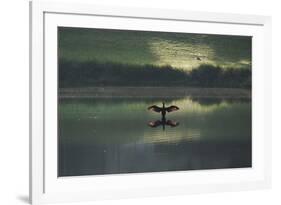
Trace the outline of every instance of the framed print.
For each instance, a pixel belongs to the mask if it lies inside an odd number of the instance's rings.
[[[93,5],[43,2],[30,2],[30,83],[30,199],[32,204],[90,200],[226,191],[245,190],[270,187],[271,179],[271,136],[270,123],[271,89],[270,85],[271,61],[271,17],[260,16],[150,9],[107,7]]]

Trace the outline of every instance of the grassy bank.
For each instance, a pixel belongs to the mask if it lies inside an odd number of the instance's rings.
[[[195,99],[198,97],[210,97],[233,98],[251,98],[251,91],[247,89],[229,88],[197,88],[175,87],[88,87],[84,88],[59,88],[59,98],[75,98],[80,97],[78,98],[103,97],[153,97],[166,98],[173,97],[171,98],[178,97],[189,96]]]

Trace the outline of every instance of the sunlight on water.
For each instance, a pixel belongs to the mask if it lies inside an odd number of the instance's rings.
[[[182,141],[192,141],[199,140],[200,138],[200,130],[198,129],[190,129],[186,130],[183,132],[178,132],[175,127],[174,129],[169,129],[164,131],[162,130],[155,130],[149,133],[145,133],[142,141],[145,143],[154,143],[161,142],[176,143]]]
[[[148,126],[148,122],[154,120],[160,120],[161,114],[149,111],[146,108],[153,104],[161,106],[162,100],[150,98],[148,99],[93,99],[86,101],[81,100],[77,101],[65,100],[60,108],[61,130],[64,135],[61,136],[63,140],[81,143],[81,139],[88,141],[100,143],[121,143],[138,142],[151,143],[159,141],[172,141],[206,139],[213,138],[235,140],[249,134],[248,126],[250,122],[251,113],[250,104],[246,102],[228,102],[222,99],[219,101],[205,103],[193,100],[189,97],[178,99],[166,99],[167,105],[177,105],[181,110],[166,115],[167,120],[172,120],[180,122],[178,127],[171,127],[167,126],[164,132],[161,127],[152,128]]]
[[[59,176],[68,176],[96,174],[123,173],[157,171],[202,169],[236,167],[251,167],[251,104],[249,100],[236,99],[198,98],[186,97],[182,98],[169,98],[165,99],[149,98],[103,98],[81,99],[60,99],[59,110]],[[179,121],[179,126],[171,127],[166,125],[164,130],[162,126],[150,127],[148,122],[162,119],[160,114],[147,110],[148,106],[155,105],[161,106],[163,100],[167,106],[172,105],[178,106],[180,110],[166,114],[167,120]]]
[[[199,66],[202,64],[215,64],[214,57],[214,52],[212,48],[207,45],[201,44],[182,43],[180,42],[170,41],[158,39],[159,40],[152,40],[149,44],[151,52],[155,55],[158,60],[156,60],[155,64],[160,65],[170,65],[173,67],[179,68],[187,70],[190,70]]]
[[[227,102],[222,100],[218,103],[214,103],[207,105],[200,104],[200,103],[193,100],[189,97],[187,97],[185,98],[171,101],[170,105],[171,104],[174,104],[180,107],[182,112],[180,113],[186,114],[191,112],[200,114],[201,113],[212,112],[216,110],[217,109],[219,109],[231,106],[231,104]]]
[[[216,66],[220,66],[224,68],[234,68],[249,67],[251,63],[251,59],[247,59],[235,60],[222,58],[215,55],[215,50],[209,45],[202,43],[203,42],[196,43],[196,41],[200,41],[200,37],[188,43],[184,42],[171,41],[160,39],[152,39],[149,44],[151,52],[156,58],[155,63],[157,65],[163,66],[164,65],[170,65],[173,67],[182,69],[187,70],[191,70],[198,67],[203,64],[208,64]]]
[[[181,69],[189,70],[197,67],[202,64],[211,64],[226,68],[250,68],[251,56],[251,37],[243,36],[206,35],[202,34],[176,33],[154,32],[119,31],[115,30],[64,28],[60,28],[60,39],[59,44],[61,60],[75,60],[75,62],[84,62],[91,61],[104,63],[105,62],[139,65],[145,65],[149,64],[156,65],[169,65]],[[107,54],[110,50],[110,55]]]

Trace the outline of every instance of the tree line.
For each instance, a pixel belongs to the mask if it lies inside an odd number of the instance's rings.
[[[169,65],[162,66],[150,65],[134,65],[111,63],[85,62],[74,62],[62,60],[59,60],[59,88],[70,87],[80,87],[103,86],[179,86],[202,87],[213,87],[236,88],[251,88],[251,69],[239,68],[229,68],[225,69],[218,66],[207,64],[200,65],[199,67],[188,71],[181,69],[174,68]]]

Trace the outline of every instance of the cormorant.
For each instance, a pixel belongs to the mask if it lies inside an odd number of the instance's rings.
[[[155,106],[157,105],[153,105],[149,107],[148,106],[148,110],[149,110],[160,113],[161,111],[162,117],[162,118],[165,117],[166,113],[167,112],[171,112],[179,110],[179,107],[178,107],[174,105],[167,107],[165,107],[165,103],[163,102],[162,101],[163,106],[161,107]]]
[[[166,120],[166,112],[171,112],[179,110],[179,107],[178,107],[174,105],[167,107],[165,107],[165,103],[163,102],[162,101],[163,106],[161,107],[156,106],[158,105],[153,105],[149,107],[148,106],[148,110],[150,110],[156,112],[161,113],[162,117],[162,119],[160,120],[152,121],[147,124],[151,127],[159,127],[157,126],[161,125],[163,126],[163,130],[165,130],[165,125],[170,125],[168,126],[174,127],[179,125],[179,122],[174,121],[170,120]]]

